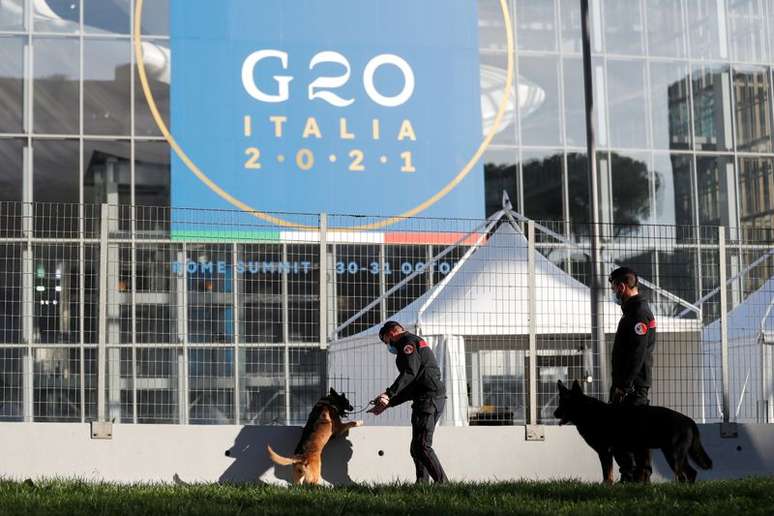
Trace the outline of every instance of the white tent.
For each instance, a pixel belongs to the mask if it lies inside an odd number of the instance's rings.
[[[466,339],[490,340],[529,335],[528,287],[528,241],[513,224],[502,223],[488,240],[461,260],[444,280],[389,319],[400,321],[409,331],[422,335],[433,348],[440,364],[448,392],[448,398],[442,424],[460,426],[468,424],[468,376],[471,365],[466,363]],[[582,339],[572,337],[591,334],[590,289],[536,251],[535,260],[536,335],[550,336],[571,344]],[[380,325],[376,325],[363,332],[331,343],[329,350],[329,375],[332,386],[341,385],[358,404],[362,404],[384,390],[397,376],[393,357],[386,352],[377,335]],[[515,374],[524,365],[508,357],[507,350],[488,354],[488,368],[506,377]],[[658,332],[698,332],[701,328],[696,320],[659,317]],[[407,408],[391,410],[377,418],[366,415],[367,424],[394,424],[407,422],[408,412]],[[620,307],[606,300],[602,318],[606,334],[614,334],[620,315]]]
[[[731,420],[757,422],[765,418],[769,421],[774,421],[774,383],[772,377],[774,362],[771,349],[774,344],[774,278],[770,278],[762,286],[729,312],[726,317],[727,325],[729,365],[729,399]],[[712,373],[705,381],[707,391],[713,393],[705,402],[708,418],[722,418],[721,399],[721,323],[719,319],[704,328],[702,335],[702,348],[704,352],[706,369]]]

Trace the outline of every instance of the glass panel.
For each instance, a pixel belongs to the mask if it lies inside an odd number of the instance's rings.
[[[739,167],[739,186],[740,220],[741,226],[746,229],[774,229],[774,164],[771,158],[755,158],[739,157],[738,161]],[[764,236],[763,232],[757,233],[749,233],[759,239]]]
[[[768,49],[766,28],[767,22],[765,2],[760,0],[732,0],[727,2],[728,6],[728,26],[731,51],[731,56],[734,61],[740,61],[764,63],[768,62],[770,54]]]
[[[507,49],[506,34],[500,0],[480,0],[477,2],[478,10],[479,42],[479,47],[482,53],[487,52],[500,52],[504,53]]]
[[[97,33],[130,34],[130,22],[131,0],[84,0],[84,31],[88,33]]]
[[[34,225],[36,236],[77,238],[79,230],[79,214],[77,205],[80,201],[79,168],[79,146],[76,140],[33,140],[33,200],[36,204]]]
[[[135,192],[134,203],[136,207],[136,231],[149,238],[157,237],[166,238],[170,229],[170,164],[169,145],[165,142],[153,141],[135,141]]]
[[[604,8],[605,40],[607,52],[615,54],[623,54],[642,55],[644,50],[643,37],[643,29],[640,0],[604,0]]]
[[[644,4],[648,25],[648,53],[652,56],[677,57],[686,57],[686,42],[684,26],[684,19],[682,2],[678,0],[645,0]]]
[[[729,69],[724,66],[702,65],[692,70],[694,113],[694,145],[697,150],[713,150],[728,151],[732,149],[731,89]]]
[[[522,143],[526,145],[549,145],[561,143],[560,118],[560,105],[558,81],[559,74],[558,65],[558,59],[554,57],[531,57],[523,56],[520,61],[520,71],[518,100],[520,108]]]
[[[518,48],[522,50],[548,50],[552,51],[556,49],[556,9],[554,0],[516,0],[515,13],[517,41]]]
[[[736,142],[738,151],[749,152],[772,152],[771,134],[771,95],[769,83],[770,76],[768,68],[756,67],[734,67],[734,80],[736,127]]]
[[[80,339],[79,326],[79,254],[78,247],[73,245],[42,245],[34,247],[33,305],[33,341],[37,343],[78,343]]]
[[[385,250],[385,284],[387,291],[414,271],[417,264],[422,263],[422,267],[427,258],[427,247],[419,245],[386,245]],[[394,314],[424,293],[428,286],[428,274],[419,274],[387,298],[386,306],[387,314]],[[439,271],[448,273],[449,270],[442,263],[437,265]]]
[[[563,62],[564,70],[564,91],[565,133],[567,146],[581,146],[585,148],[586,144],[585,99],[582,58],[565,58]],[[594,88],[594,103],[596,111],[594,122],[599,145],[605,137],[604,111],[600,103],[599,96],[604,93],[603,84],[597,81]],[[602,60],[598,58],[592,58],[592,73],[596,74],[593,81],[603,80],[604,65]]]
[[[612,152],[610,157],[611,173],[613,220],[614,224],[644,224],[650,221],[650,181],[648,168],[649,154],[645,153],[626,153]]]
[[[581,19],[580,2],[576,0],[560,0],[562,50],[567,53],[582,54],[581,31]],[[601,43],[602,39],[596,25],[596,20],[600,19],[598,12],[594,12],[598,9],[599,2],[590,2],[590,9],[589,18],[591,38],[591,45],[592,53],[601,52],[602,48]]]
[[[169,117],[169,97],[171,70],[171,51],[167,41],[145,40],[142,44],[145,67],[149,87],[158,110],[167,127],[170,128]],[[139,74],[135,71],[135,134],[145,136],[160,136],[161,132],[153,118],[141,84]]]
[[[18,37],[0,38],[0,132],[15,133],[23,133],[23,116],[24,94],[23,69],[24,63],[24,38]],[[4,7],[0,5],[0,13]]]
[[[137,348],[136,353],[136,378],[138,423],[179,423],[179,397],[178,388],[182,371],[182,351],[175,348]]]
[[[312,408],[321,397],[327,394],[325,391],[327,379],[326,352],[318,349],[291,349],[289,353],[290,363],[290,406],[291,410],[289,424],[296,425],[304,425]],[[330,383],[332,387],[346,395],[351,403],[355,405],[355,393],[350,390],[346,390],[346,386]]]
[[[14,201],[21,202],[23,190],[23,156],[24,140],[20,139],[10,139],[0,138],[0,161],[3,165],[0,168],[0,201]],[[10,221],[5,218],[3,223],[0,223],[0,232],[10,229],[7,226]]]
[[[654,149],[690,149],[690,122],[689,81],[688,68],[685,63],[663,62],[650,62],[651,96],[651,114],[653,142]]]
[[[33,416],[35,422],[81,421],[80,364],[80,350],[76,348],[63,348],[42,348],[34,349],[33,404]]]
[[[34,56],[34,129],[36,133],[75,134],[79,133],[79,79],[80,71],[79,40],[58,38],[54,39],[34,38],[33,42]]]
[[[227,348],[197,348],[189,350],[188,378],[189,384],[189,423],[194,424],[234,424],[234,389],[233,348]]]
[[[0,4],[0,30],[24,30],[24,20],[25,0],[6,0]]]
[[[24,416],[23,399],[24,376],[23,373],[23,363],[25,355],[23,348],[2,348],[0,351],[0,421],[22,421]]]
[[[240,390],[239,398],[240,404],[241,424],[269,425],[286,424],[285,397],[290,394],[285,391],[284,372],[284,350],[280,348],[241,348],[239,360]]]
[[[193,262],[198,266],[187,275],[188,295],[188,337],[190,342],[201,343],[218,343],[233,342],[234,336],[233,301],[233,275],[231,247],[226,245],[191,245],[188,249],[187,262]]]
[[[486,212],[487,217],[494,213],[502,208],[502,199],[503,191],[507,192],[514,207],[518,205],[518,178],[516,162],[518,158],[518,151],[514,149],[489,149],[484,156],[484,165]]]
[[[169,34],[169,26],[170,22],[169,15],[169,0],[153,0],[152,2],[148,1],[144,2],[143,7],[141,35],[147,35],[165,36]]]
[[[94,40],[86,39],[84,43],[84,133],[93,134],[128,135],[130,131],[131,116],[130,101],[130,40]]]
[[[255,343],[277,343],[283,341],[282,286],[281,275],[276,272],[282,257],[280,245],[241,245],[240,261],[244,262],[244,272],[237,277],[241,280],[239,286],[240,320],[240,342]]]
[[[374,245],[337,245],[335,269],[336,273],[336,290],[338,314],[338,324],[342,323],[357,313],[370,302],[379,297],[379,247]],[[354,321],[341,332],[346,336],[366,330],[380,321],[380,311],[378,305]],[[401,275],[401,264],[391,264],[389,277]],[[418,260],[404,260],[412,263],[424,259],[424,255],[418,254]]]
[[[695,59],[723,59],[728,58],[726,26],[726,17],[724,12],[725,2],[721,0],[687,0],[688,31],[690,44],[690,56]]]
[[[615,148],[644,148],[648,146],[647,125],[645,102],[644,61],[619,61],[609,60],[607,70],[608,108],[610,128],[610,147]]]
[[[506,82],[507,70],[506,56],[500,54],[496,55],[481,55],[480,76],[482,120],[483,135],[488,134],[492,127],[502,100],[504,87]],[[492,141],[493,145],[515,145],[517,140],[516,115],[516,98],[515,91],[521,81],[516,80],[512,89],[510,98],[506,106],[504,114],[497,131]]]
[[[6,344],[11,343],[21,343],[22,337],[22,322],[21,318],[22,306],[22,250],[20,244],[0,244],[0,343]]]
[[[80,8],[80,0],[47,0],[33,2],[33,31],[40,32],[75,33],[79,32]]]
[[[552,151],[538,151],[524,152],[522,158],[522,166],[524,193],[524,214],[528,217],[538,221],[563,220],[563,155],[560,150]]]
[[[319,292],[319,246],[311,245],[288,245],[287,255],[289,264],[287,269],[288,283],[288,303],[289,341],[294,342],[319,342],[320,327]],[[372,263],[378,272],[378,259]]]
[[[573,232],[577,234],[587,234],[589,228],[581,228],[581,224],[588,224],[589,220],[589,196],[587,162],[587,153],[567,153],[568,186],[569,208],[569,219],[574,224],[573,228]]]
[[[692,159],[690,155],[657,153],[654,156],[655,208],[655,223],[671,225],[694,225],[694,206],[693,183],[691,171]]]
[[[176,250],[168,246],[157,245],[137,246],[136,253],[135,279],[136,287],[136,341],[142,343],[175,343],[182,335],[177,323],[179,308],[177,280],[183,277],[185,264],[178,261]],[[131,288],[131,282],[128,282],[127,288]]]
[[[697,183],[699,210],[699,225],[710,225],[737,226],[737,219],[734,186],[734,169],[733,158],[725,156],[698,156],[697,161]]]

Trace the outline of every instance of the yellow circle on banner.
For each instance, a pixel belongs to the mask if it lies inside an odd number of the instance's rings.
[[[177,142],[161,116],[150,88],[147,77],[142,49],[141,26],[144,0],[136,0],[134,26],[132,35],[141,86],[154,120],[166,140],[179,158],[198,179],[219,196],[234,206],[259,218],[282,227],[310,230],[319,229],[315,226],[310,226],[294,223],[256,209],[244,203],[224,190],[207,176],[191,159]],[[379,229],[411,217],[428,208],[442,198],[458,185],[473,168],[491,143],[499,127],[510,99],[514,72],[514,41],[510,15],[506,0],[500,0],[507,41],[507,71],[506,82],[503,93],[493,125],[472,157],[453,179],[440,190],[417,206],[399,215],[372,223],[348,228],[356,230]]]

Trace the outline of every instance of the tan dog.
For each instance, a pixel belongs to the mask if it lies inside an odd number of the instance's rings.
[[[342,422],[341,418],[346,416],[346,412],[354,410],[344,394],[339,394],[331,387],[330,394],[316,403],[303,430],[302,435],[292,457],[286,457],[279,455],[272,450],[271,446],[267,446],[269,458],[277,465],[293,465],[293,484],[318,484],[321,479],[322,453],[323,449],[331,437],[342,435],[351,428],[364,425],[362,421]]]

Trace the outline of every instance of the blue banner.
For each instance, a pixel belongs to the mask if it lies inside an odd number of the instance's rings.
[[[196,177],[176,155],[172,160],[172,204],[177,207],[224,208],[245,207],[272,212],[316,212],[397,215],[415,210],[419,216],[484,217],[483,171],[480,163],[469,165],[482,140],[476,1],[470,0],[231,0],[224,2],[177,0],[172,2],[171,33],[172,59],[171,104],[171,131],[186,154],[217,188]],[[470,172],[446,194],[441,190],[468,168]],[[244,204],[231,202],[218,188]]]

